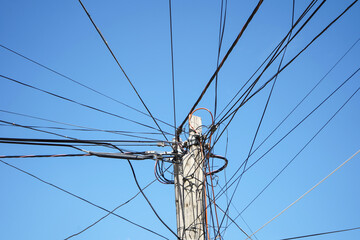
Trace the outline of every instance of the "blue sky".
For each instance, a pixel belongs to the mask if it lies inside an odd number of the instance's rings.
[[[2,0],[0,10],[0,44],[18,52],[103,93],[142,111],[145,110],[88,19],[78,1],[43,1]],[[158,118],[173,125],[173,114],[168,1],[105,1],[83,0],[85,5],[150,110]],[[103,216],[105,212],[60,191],[5,165],[0,163],[0,239],[63,239],[81,230]],[[256,230],[324,177],[359,149],[360,93],[357,93],[341,111],[280,176],[242,215],[251,231],[240,218],[236,222],[248,233]],[[220,11],[220,1],[185,1],[172,1],[177,124],[183,120],[216,68]],[[288,67],[279,76],[255,145],[257,146],[360,37],[360,7],[358,2]],[[302,200],[257,234],[258,240],[282,238],[360,226],[359,160],[358,156],[350,162]],[[138,191],[128,164],[124,160],[92,157],[5,159],[3,160],[108,209],[113,208],[129,199]],[[292,1],[264,1],[264,2],[221,70],[218,87],[218,105],[220,110],[224,107],[283,37],[291,27]],[[359,72],[291,134],[244,175],[230,207],[230,216],[234,218],[299,151],[360,85]],[[0,109],[92,128],[140,132],[153,130],[52,97],[1,78]],[[0,47],[0,74],[86,104],[156,127],[150,118],[75,84]],[[250,159],[250,163],[255,161],[311,111],[359,67],[360,43],[357,43],[308,98]],[[269,85],[240,110],[228,128],[227,157],[229,161],[226,176],[230,177],[246,158],[270,89]],[[289,61],[296,54],[353,1],[328,0],[289,46],[283,62]],[[112,215],[73,239],[161,239]],[[221,56],[227,51],[255,6],[257,1],[228,1],[227,17]],[[157,219],[141,195],[115,213],[156,231],[170,239],[175,238]],[[176,221],[173,185],[164,185],[156,182],[145,191],[158,213],[172,229],[176,230]],[[0,144],[0,155],[47,154],[76,153],[68,148]],[[18,138],[58,138],[47,134],[11,126],[0,126],[0,136]],[[64,131],[51,129],[50,131],[81,139],[130,139],[122,136],[101,132]],[[154,161],[133,162],[141,187],[154,180]],[[26,125],[65,127],[58,124],[0,112],[0,120]],[[321,239],[360,239],[360,230],[316,238]],[[214,110],[214,84],[198,106]],[[246,239],[240,230],[231,224],[223,239]],[[215,154],[226,155],[226,133],[213,149]],[[295,0],[295,20],[310,2]],[[262,83],[275,73],[279,60],[262,77]],[[131,147],[135,151],[162,150],[151,146]],[[205,126],[211,124],[208,114],[199,112]],[[225,183],[225,175],[222,171],[216,191]],[[227,199],[223,197],[216,203],[225,208]],[[161,125],[164,130],[173,131],[169,126]],[[93,148],[93,150],[110,151],[103,148]]]

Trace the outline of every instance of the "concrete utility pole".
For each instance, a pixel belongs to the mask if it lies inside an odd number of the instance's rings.
[[[183,158],[178,160],[178,162],[174,164],[174,174],[175,194],[177,217],[177,233],[181,240],[205,240],[204,229],[204,175],[203,171],[204,157],[201,151],[199,141],[202,133],[201,124],[201,118],[193,115],[190,120],[188,146],[189,151]]]

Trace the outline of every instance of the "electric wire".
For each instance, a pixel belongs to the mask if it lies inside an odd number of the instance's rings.
[[[89,19],[101,38],[114,59],[129,83],[139,99],[156,125],[158,129],[162,134],[167,141],[168,141],[168,139],[156,120],[143,100],[138,92],[130,79],[119,62],[115,55],[111,49],[109,45],[91,17],[89,13],[83,4],[81,0],[78,0]]]
[[[85,107],[99,112],[109,115],[128,121],[145,127],[153,129],[159,131],[159,130],[155,128],[150,126],[128,118],[120,116],[120,115],[109,112],[86,104],[82,103],[79,102],[66,97],[61,96],[57,94],[44,90],[39,88],[22,82],[6,76],[0,74],[1,79],[2,78],[10,81],[39,91],[55,97],[58,98],[62,99],[69,102]]]
[[[319,104],[308,114],[299,122],[289,131],[279,140],[273,145],[262,155],[255,161],[240,175],[233,180],[233,179],[243,166],[244,162],[240,165],[240,166],[226,183],[226,185],[222,188],[220,190],[216,196],[214,197],[217,199],[223,195],[229,188],[231,188],[234,183],[244,174],[257,163],[281,142],[299,126],[310,116],[321,106],[332,96],[350,80],[360,69],[360,67],[353,73],[331,93]]]
[[[250,81],[262,67],[269,59],[269,62],[260,75],[264,74],[263,73],[279,55],[283,50],[280,50],[286,39],[293,30],[297,24],[301,21],[317,2],[319,0],[312,0],[307,7],[299,17],[295,23],[294,22],[293,26],[278,44],[267,57],[257,69],[245,83],[235,95],[224,108],[221,112],[220,115],[224,112],[235,99],[242,90]],[[309,17],[303,25],[297,32],[294,36],[296,36],[301,30],[315,14],[321,7],[325,2],[327,0],[323,0],[323,1],[317,8]],[[224,115],[227,115],[230,111],[236,104],[239,100],[230,108],[230,110]],[[289,42],[291,42],[293,38],[291,38]],[[244,91],[247,92],[248,90]],[[238,98],[241,99],[242,97]]]
[[[123,203],[119,205],[102,217],[93,223],[89,225],[80,231],[77,232],[71,235],[64,239],[65,240],[67,240],[74,237],[79,235],[89,229],[93,227],[101,221],[113,213],[121,207],[129,203],[137,197],[140,193],[140,191],[139,191],[132,197]],[[152,181],[143,188],[142,189],[143,191],[151,185],[156,181],[156,179]]]
[[[281,69],[279,73],[281,72],[287,67],[303,52],[319,37],[327,30],[339,19],[349,10],[351,9],[358,0],[356,0],[350,4],[342,13],[338,16],[328,25],[314,38],[294,57],[283,67]],[[246,99],[243,102],[242,106],[247,102],[254,96],[264,88],[268,85],[267,84],[274,80],[274,78],[279,74],[276,74],[273,76],[260,87],[251,95]]]
[[[305,149],[322,131],[333,119],[345,106],[357,93],[360,89],[360,87],[356,89],[356,90],[338,109],[322,126],[313,136],[298,152],[282,169],[278,172],[276,176],[274,176],[270,182],[256,195],[234,219],[235,220],[249,208],[264,191],[277,179],[292,162],[302,153]]]
[[[111,100],[116,102],[128,108],[138,112],[149,117],[150,117],[150,115],[127,104],[120,101],[101,92],[82,83],[76,80],[57,71],[47,66],[24,55],[20,53],[1,44],[0,43],[0,47],[21,57],[37,65],[54,73],[83,87]],[[174,128],[175,127],[168,123],[156,118],[159,122],[163,122],[162,123]]]
[[[312,191],[318,186],[322,183],[327,179],[341,168],[348,162],[356,156],[360,151],[360,148],[359,150],[341,164],[329,174],[324,178],[307,191],[297,199],[275,216],[267,222],[257,230],[252,234],[254,234],[260,231],[261,230],[281,215],[291,207],[303,198]],[[251,237],[251,236],[252,235],[248,236]],[[248,239],[250,238],[245,238]]]
[[[358,230],[360,229],[360,227],[355,227],[357,228],[344,229],[340,230],[332,231],[325,232],[312,234],[300,236],[288,238],[280,239],[283,240],[290,240],[304,238],[313,237],[322,235],[326,235],[331,234],[344,232]]]
[[[273,83],[271,88],[265,105],[259,122],[254,136],[251,145],[247,158],[245,159],[244,164],[243,171],[245,170],[249,159],[256,140],[266,112],[277,80],[277,78],[278,74],[273,82]],[[287,47],[291,37],[292,33],[292,31],[290,31],[288,38],[286,47],[283,52],[282,57],[278,66],[277,72],[278,70],[278,73],[280,69],[284,58],[286,53]],[[293,29],[294,25],[294,23],[295,1],[293,0],[292,3],[291,24],[291,29]],[[231,203],[240,183],[241,179],[241,176],[238,180],[232,195],[231,194],[230,203]],[[220,226],[222,226],[224,220],[224,216],[221,221]],[[230,204],[228,204],[226,210],[227,211],[229,210],[230,206]],[[220,227],[219,230],[220,232]]]
[[[88,200],[62,188],[56,185],[44,180],[43,179],[36,176],[29,172],[15,166],[11,164],[0,159],[0,162],[27,175],[41,182],[59,190],[69,195],[89,204],[97,208],[107,212],[109,213],[112,212]],[[156,235],[165,239],[169,239],[164,236],[150,229],[140,225],[122,216],[115,213],[110,213],[113,215],[131,224]]]
[[[71,124],[63,122],[51,120],[49,119],[38,117],[30,115],[19,113],[14,112],[1,109],[0,108],[0,112],[2,112],[14,115],[30,118],[53,123],[58,124],[74,127],[78,127],[79,128],[84,129],[84,131],[96,131],[110,133],[120,135],[124,135],[116,131],[110,130],[105,130],[96,128],[92,128],[79,125]],[[138,138],[140,138],[152,140],[156,140],[158,139],[155,139],[138,136]],[[172,135],[170,134],[169,134],[170,136]],[[160,140],[158,140],[158,141],[162,141]],[[159,134],[161,134],[160,132]]]
[[[270,58],[269,62],[266,65],[259,75],[247,89],[238,99],[228,111],[224,115],[218,122],[221,123],[223,122],[231,116],[233,116],[237,113],[238,109],[242,107],[247,101],[245,101],[255,86],[259,81],[265,72],[290,43],[301,31],[315,15],[327,0],[323,0],[319,5],[303,24],[284,46],[282,47],[288,37],[295,27],[302,19],[311,9],[316,3],[316,1],[311,2],[298,19],[292,26],[289,31],[286,35],[268,57],[267,59]],[[261,66],[268,60],[265,60],[262,64],[249,79],[237,93],[235,96],[239,94],[249,81],[255,76],[256,72],[260,70]],[[272,78],[272,80],[279,75],[281,71],[286,68],[283,68],[275,74]],[[239,106],[232,111],[233,108],[238,104],[241,99],[243,100]],[[234,118],[232,117],[229,123]],[[295,56],[292,61],[296,59]],[[228,104],[224,109],[230,105]],[[230,101],[231,103],[234,98]]]
[[[356,0],[353,2],[339,15],[329,24],[314,38],[294,57],[283,67],[280,69],[279,73],[275,74],[257,90],[251,95],[247,98],[243,100],[242,104],[235,109],[229,116],[233,116],[231,118],[226,125],[225,128],[227,128],[235,116],[238,110],[243,106],[254,96],[258,93],[269,83],[281,72],[288,66],[303,52],[320,36],[334,23],[350,9],[358,0]],[[214,145],[217,143],[221,136],[222,136],[223,132],[222,132],[219,137],[215,140]]]
[[[32,130],[35,131],[49,134],[54,135],[60,137],[68,138],[76,140],[75,139],[77,138],[68,137],[64,135],[48,131],[34,128],[32,127],[19,124],[13,122],[3,121],[5,120],[0,120],[1,123],[3,123],[7,124],[11,126],[19,127]]]
[[[360,70],[360,68],[359,68],[352,74],[342,83],[331,93],[319,104],[308,114],[299,122],[289,131],[273,145],[262,155],[255,161],[244,171],[243,170],[242,174],[237,177],[232,183],[227,186],[227,188],[229,188],[244,174],[257,163],[281,142],[299,126],[310,116],[321,106],[332,96],[342,87]],[[241,164],[241,165],[228,181],[230,182],[236,175],[241,168],[243,164]],[[219,195],[221,196],[223,192],[222,188]]]
[[[176,132],[176,111],[175,92],[175,82],[174,63],[174,57],[173,42],[173,38],[172,19],[172,13],[171,0],[169,0],[169,18],[170,32],[170,36],[171,54],[171,60],[172,78],[172,83],[173,101],[173,108],[174,126]],[[176,147],[175,150],[176,152]]]
[[[91,154],[87,154],[89,153],[85,154],[59,154],[41,155],[0,155],[0,158],[4,159],[5,158],[9,159],[10,158],[33,158],[54,157],[72,157],[87,156],[91,156]]]
[[[219,66],[220,56],[223,38],[224,36],[226,22],[227,8],[227,0],[225,0],[225,4],[224,5],[224,0],[221,0],[220,14],[219,29],[219,35],[218,37],[219,39],[217,59],[217,65],[216,63],[217,69]],[[214,107],[214,117],[216,120],[217,113],[218,85],[218,74],[217,72],[215,79],[215,88]]]
[[[341,57],[330,69],[314,86],[298,103],[286,116],[271,132],[255,149],[251,154],[251,155],[259,149],[272,135],[290,116],[308,97],[323,81],[332,71],[343,59],[354,47],[360,40],[360,38],[358,38],[352,45]]]
[[[156,216],[165,227],[178,239],[181,240],[175,232],[166,224],[158,214],[145,194],[139,184],[133,167],[130,161],[131,160],[127,160],[130,167],[136,184],[139,190],[145,199],[152,210]]]
[[[218,73],[230,54],[238,42],[242,35],[253,18],[257,12],[263,2],[263,0],[259,0],[256,6],[249,17],[235,40],[227,52],[217,68],[212,76],[204,88],[204,89],[189,112],[188,114],[180,125],[176,131],[181,132],[183,126],[187,120],[189,115],[192,113],[206,92],[208,88],[211,84],[215,77]]]

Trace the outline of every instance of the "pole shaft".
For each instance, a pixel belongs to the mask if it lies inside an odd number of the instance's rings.
[[[179,237],[184,240],[205,240],[204,229],[204,209],[203,205],[204,201],[204,188],[203,184],[204,180],[203,165],[204,158],[199,142],[202,130],[201,129],[201,118],[193,115],[190,121],[189,128],[190,132],[188,141],[189,147],[188,153],[174,165],[174,170],[175,196],[177,216],[177,232]]]

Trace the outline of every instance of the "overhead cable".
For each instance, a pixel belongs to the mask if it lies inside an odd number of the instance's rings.
[[[348,162],[352,159],[359,153],[360,153],[360,149],[356,152],[350,157],[340,165],[324,178],[307,191],[296,200],[271,219],[262,226],[252,234],[252,235],[258,232],[261,230],[281,215],[291,207],[303,198],[318,186],[322,183],[328,178],[336,172],[341,168]],[[249,239],[249,238],[246,238],[246,240]],[[249,236],[250,237],[251,237],[251,235]]]

